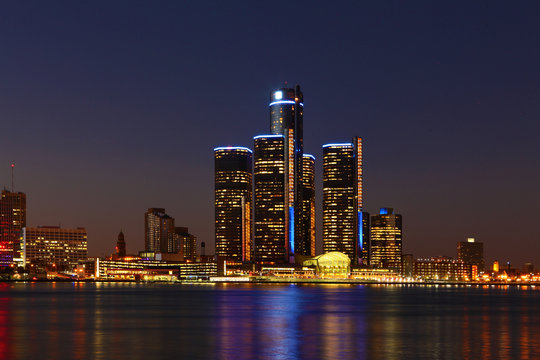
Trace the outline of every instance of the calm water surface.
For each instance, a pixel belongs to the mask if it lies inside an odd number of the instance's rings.
[[[540,289],[521,287],[384,286],[311,285],[180,285],[121,283],[0,283],[0,359],[325,359],[540,359]]]

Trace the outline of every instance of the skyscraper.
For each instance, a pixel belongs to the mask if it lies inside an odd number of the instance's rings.
[[[398,214],[394,214],[393,208],[381,208],[379,214],[371,216],[371,225],[370,236],[371,240],[370,249],[371,254],[370,265],[376,268],[386,268],[401,272],[402,260],[402,217]]]
[[[12,192],[4,189],[1,194],[0,201],[0,266],[10,266],[16,260],[21,261],[22,258],[21,253],[20,240],[22,228],[26,226],[26,195],[21,192]]]
[[[464,262],[472,265],[476,265],[478,270],[484,270],[483,244],[480,242],[476,242],[474,238],[468,238],[466,242],[458,242],[457,247],[457,255],[458,259]]]
[[[304,241],[298,243],[296,253],[303,255],[315,256],[316,249],[315,228],[315,224],[316,220],[315,215],[315,156],[304,153],[303,158],[302,189],[303,193],[302,198],[302,221]]]
[[[270,92],[270,129],[272,135],[282,135],[284,139],[284,145],[283,149],[285,166],[285,204],[287,228],[286,238],[288,242],[287,251],[287,259],[292,262],[297,249],[300,255],[311,255],[310,247],[311,235],[305,233],[303,210],[303,192],[302,188],[303,176],[303,95],[298,84],[294,89],[284,88]]]
[[[339,251],[347,254],[353,263],[360,263],[364,252],[365,232],[366,220],[363,219],[362,206],[363,199],[362,190],[362,144],[360,138],[355,137],[352,143],[341,143],[327,144],[323,146],[323,252]]]
[[[289,211],[287,205],[285,151],[286,144],[284,135],[262,135],[254,137],[254,212],[255,232],[254,237],[255,261],[265,263],[281,263],[289,261],[290,247],[289,235],[294,229],[293,223],[288,222]]]
[[[219,147],[214,149],[215,167],[215,237],[216,255],[228,259],[240,261],[251,261],[252,255],[252,151],[244,147]]]
[[[165,209],[161,208],[149,208],[145,214],[145,251],[152,252],[173,253],[178,252],[174,245],[175,239],[175,228],[174,219],[165,213]]]

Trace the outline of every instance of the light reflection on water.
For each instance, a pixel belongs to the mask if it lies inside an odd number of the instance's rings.
[[[520,287],[446,287],[317,285],[181,285],[120,283],[0,283],[0,359],[235,359],[446,359],[459,358],[468,359],[491,358],[540,359],[540,290]]]

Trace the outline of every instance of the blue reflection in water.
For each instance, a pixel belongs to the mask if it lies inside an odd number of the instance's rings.
[[[308,285],[169,285],[125,283],[69,284],[4,284],[0,283],[0,359],[235,359],[414,359],[459,358],[468,359],[491,358],[540,359],[540,291],[529,288],[507,287],[448,287]]]

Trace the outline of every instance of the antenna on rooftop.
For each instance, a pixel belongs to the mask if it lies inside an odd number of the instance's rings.
[[[11,166],[11,192],[14,192],[14,169],[15,165],[12,161]]]

